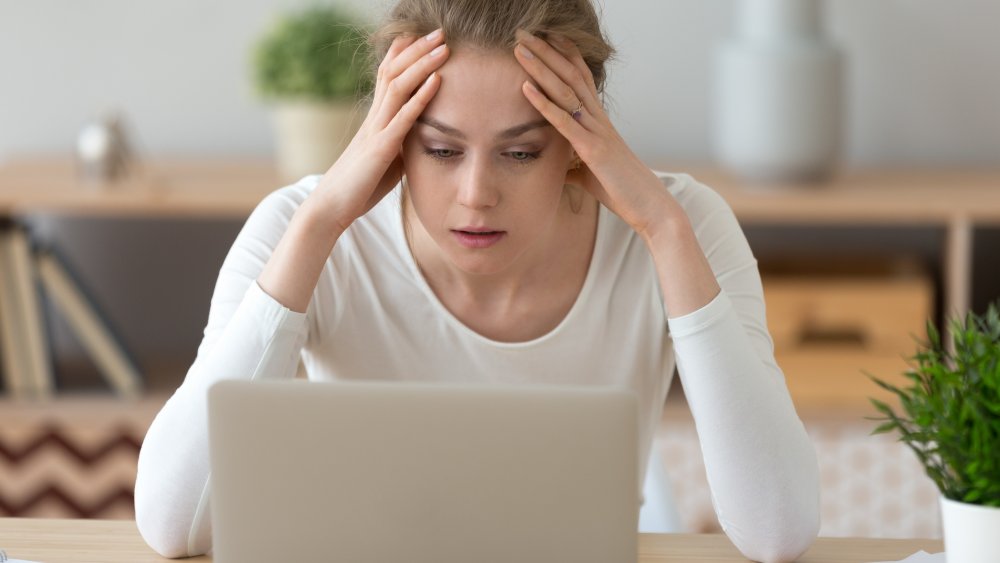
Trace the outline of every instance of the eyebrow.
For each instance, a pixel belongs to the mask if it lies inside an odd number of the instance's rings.
[[[515,126],[502,131],[496,136],[496,140],[507,140],[515,138],[530,130],[551,125],[545,118]],[[430,117],[421,116],[417,118],[417,122],[434,128],[448,135],[459,139],[466,140],[466,135],[459,130],[443,123]]]

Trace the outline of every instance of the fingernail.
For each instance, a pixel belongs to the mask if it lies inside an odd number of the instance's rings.
[[[442,30],[443,29],[439,28],[426,36],[425,35],[425,39],[428,41],[434,41],[440,38],[442,34]]]
[[[425,86],[431,83],[435,77],[436,76],[436,72],[432,72],[425,81],[423,85]]]
[[[446,46],[446,44],[441,44],[430,52],[430,56],[432,57],[436,57],[442,54]]]
[[[534,59],[535,57],[534,55],[528,48],[521,44],[518,44],[518,49],[522,56],[528,59]]]
[[[534,84],[529,81],[526,81],[525,84],[527,85],[528,89],[536,93],[540,93],[538,89]]]

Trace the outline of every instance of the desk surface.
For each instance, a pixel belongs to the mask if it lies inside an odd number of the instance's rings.
[[[117,183],[92,186],[80,181],[76,164],[69,155],[18,156],[0,164],[0,216],[37,212],[60,212],[76,214],[245,218],[266,194],[288,183],[280,180],[271,159],[256,157],[159,157],[138,161],[133,173]],[[666,162],[652,162],[656,169],[687,172],[721,193],[742,221],[797,224],[814,222],[878,224],[895,223],[940,225],[960,220],[981,224],[1000,224],[1000,169],[925,169],[906,168],[841,171],[822,184],[750,185],[717,168]]]
[[[0,548],[6,549],[8,557],[53,563],[144,563],[169,561],[158,556],[147,547],[139,535],[133,521],[87,520],[63,520],[0,518]],[[943,551],[942,542],[934,540],[894,540],[839,538],[819,538],[800,563],[858,563],[887,560],[898,560],[922,549],[931,552]],[[664,560],[707,563],[746,562],[723,535],[655,534],[639,534],[639,563],[651,563]],[[183,561],[211,561],[210,557],[197,557]]]
[[[129,175],[112,183],[101,184],[84,182],[79,178],[77,166],[71,158],[41,156],[37,157],[20,157],[0,164],[0,216],[42,212],[68,213],[76,215],[194,217],[245,219],[264,196],[288,183],[280,181],[271,160],[261,158],[160,158],[136,163]]]

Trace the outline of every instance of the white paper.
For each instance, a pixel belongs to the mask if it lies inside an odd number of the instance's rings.
[[[872,562],[875,563],[947,563],[945,552],[931,554],[922,550],[904,559],[898,561],[892,561]]]
[[[38,562],[16,559],[10,559],[7,555],[6,551],[0,549],[0,562],[9,563],[38,563]]]

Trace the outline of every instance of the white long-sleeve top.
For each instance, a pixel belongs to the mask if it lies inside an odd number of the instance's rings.
[[[555,329],[533,341],[500,343],[472,331],[446,309],[424,280],[406,243],[398,188],[342,233],[326,263],[306,314],[290,311],[261,290],[256,281],[295,212],[319,182],[320,176],[309,176],[268,196],[253,212],[234,243],[220,271],[202,344],[184,381],[151,424],[140,453],[135,493],[136,521],[140,532],[153,549],[168,557],[192,556],[210,550],[207,388],[216,381],[232,379],[292,378],[301,358],[311,381],[361,379],[593,385],[625,387],[638,394],[640,414],[640,468],[644,471],[676,364],[698,432],[715,509],[723,530],[744,555],[758,561],[791,561],[811,544],[819,529],[819,484],[817,459],[773,357],[756,261],[730,208],[715,192],[685,174],[656,174],[685,210],[722,290],[713,301],[696,311],[673,319],[665,308],[653,260],[642,240],[626,223],[602,206],[599,213],[595,247],[584,285],[569,313]]]

